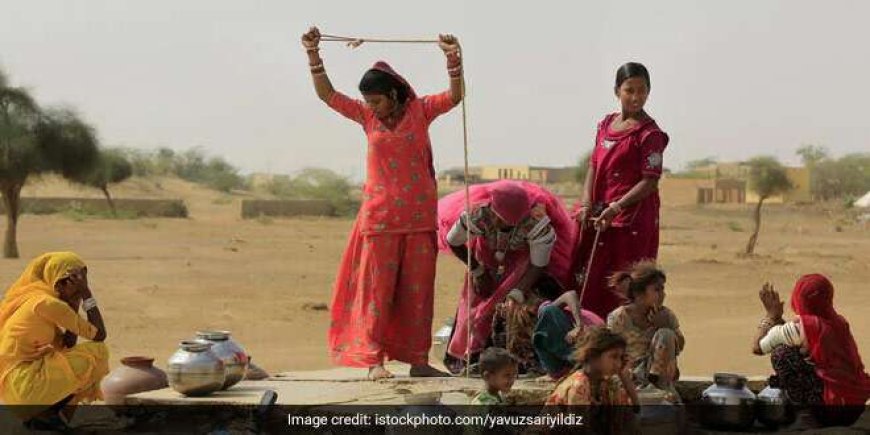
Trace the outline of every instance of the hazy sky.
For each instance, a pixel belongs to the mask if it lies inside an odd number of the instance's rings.
[[[164,146],[181,150],[195,146],[224,157],[245,171],[291,172],[307,166],[325,166],[358,178],[364,173],[364,136],[358,126],[333,113],[315,97],[299,36],[313,23],[329,34],[395,37],[431,37],[440,32],[457,33],[465,49],[472,163],[568,165],[591,146],[596,122],[607,112],[618,109],[612,90],[615,68],[627,61],[644,62],[652,74],[652,92],[647,108],[671,138],[664,165],[676,169],[690,160],[712,155],[728,161],[766,152],[794,164],[794,150],[803,143],[822,143],[836,154],[870,150],[868,119],[870,56],[870,1],[850,1],[595,1],[354,1],[0,0],[0,64],[17,84],[30,88],[41,103],[74,105],[97,128],[104,144],[149,148]],[[335,87],[355,97],[358,78],[374,60],[387,59],[423,93],[439,92],[448,86],[444,57],[435,46],[366,45],[354,51],[333,42],[320,51]],[[431,130],[438,170],[462,164],[462,149],[459,110],[436,121]]]

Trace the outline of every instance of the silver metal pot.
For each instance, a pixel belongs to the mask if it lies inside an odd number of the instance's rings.
[[[208,342],[213,344],[211,349],[224,363],[226,370],[226,377],[222,389],[227,389],[244,379],[249,365],[249,358],[247,354],[240,345],[230,338],[231,334],[229,331],[198,331],[196,334],[198,340]]]
[[[796,419],[796,410],[784,391],[778,388],[768,386],[759,393],[757,397],[756,411],[758,420],[767,427],[774,429],[792,424]]]
[[[432,344],[433,354],[438,361],[443,361],[446,355],[447,349],[454,325],[455,322],[453,318],[448,318],[443,326],[437,330],[433,336]]]
[[[741,375],[725,373],[715,373],[714,378],[714,384],[707,388],[702,394],[700,412],[700,421],[705,426],[713,428],[736,429],[745,429],[754,425],[756,396],[746,387],[747,378]]]
[[[222,361],[211,350],[212,344],[207,342],[190,340],[180,342],[180,348],[169,359],[166,371],[170,388],[186,396],[204,396],[216,391],[220,390],[225,380],[225,367]]]

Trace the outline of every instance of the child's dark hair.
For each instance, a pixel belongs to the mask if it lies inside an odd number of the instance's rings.
[[[616,288],[628,281],[628,287],[627,296],[629,300],[634,301],[637,296],[643,294],[649,285],[655,283],[657,280],[666,281],[666,275],[653,260],[643,260],[634,264],[626,270],[618,272],[611,276],[609,282],[610,286]]]
[[[409,92],[407,86],[393,76],[383,71],[376,69],[369,69],[363,76],[359,84],[359,89],[362,94],[372,94],[383,95],[392,98],[394,91],[396,100],[400,103],[405,103],[409,96]]]
[[[479,359],[479,365],[480,373],[495,373],[504,368],[512,365],[516,365],[517,361],[510,352],[503,348],[491,347],[485,350],[481,355]]]
[[[645,66],[639,63],[634,62],[630,62],[621,66],[617,71],[616,76],[615,88],[617,91],[625,81],[631,78],[638,77],[642,77],[645,81],[648,89],[651,89],[650,75]]]
[[[603,326],[591,327],[581,338],[576,347],[574,358],[581,365],[601,356],[606,351],[616,348],[621,348],[626,349],[627,343],[624,337]]]

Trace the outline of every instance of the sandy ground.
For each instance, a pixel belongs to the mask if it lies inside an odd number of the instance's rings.
[[[126,355],[151,355],[162,366],[180,341],[200,328],[230,329],[258,363],[273,372],[329,367],[325,343],[329,313],[312,307],[330,302],[332,280],[352,222],[347,219],[240,220],[238,196],[226,196],[175,180],[146,181],[136,180],[114,189],[119,197],[184,197],[191,211],[190,219],[80,220],[63,215],[47,216],[24,215],[20,222],[19,238],[22,260],[0,260],[0,279],[5,287],[15,279],[29,258],[50,250],[75,250],[89,262],[92,286],[107,320],[113,364]],[[718,370],[752,374],[768,373],[768,362],[749,353],[749,342],[762,313],[756,294],[764,280],[773,280],[785,297],[799,274],[819,271],[830,276],[836,287],[835,305],[849,320],[865,361],[870,363],[870,273],[870,231],[864,226],[844,223],[839,212],[831,214],[818,208],[771,206],[766,210],[757,258],[740,258],[751,225],[748,207],[700,208],[686,204],[666,206],[663,211],[660,259],[669,276],[666,302],[678,315],[688,342],[680,363],[684,375],[706,375]],[[436,327],[454,312],[463,270],[454,258],[440,258],[436,295]],[[28,187],[24,195],[99,195],[53,182]],[[689,202],[665,190],[663,196],[666,204]]]

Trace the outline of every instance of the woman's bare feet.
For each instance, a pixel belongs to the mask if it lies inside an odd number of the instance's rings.
[[[385,369],[384,365],[376,365],[378,366],[373,366],[369,368],[368,378],[371,380],[377,380],[386,379],[394,377],[392,373]]]
[[[452,376],[449,373],[438,370],[427,364],[422,365],[412,365],[409,373],[411,377],[448,377]]]

